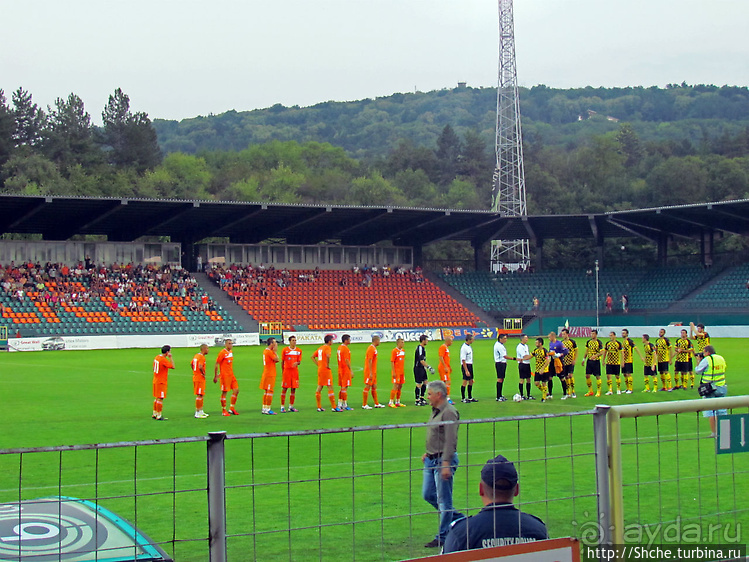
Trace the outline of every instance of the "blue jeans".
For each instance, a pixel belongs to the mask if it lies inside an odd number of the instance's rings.
[[[712,393],[703,398],[714,398],[723,397],[727,396],[727,384],[722,386],[716,387],[716,390]],[[714,417],[720,415],[727,415],[727,410],[723,409],[719,410],[712,410],[703,412],[703,417]]]
[[[442,478],[442,458],[433,459],[425,458],[424,463],[422,497],[439,512],[439,531],[435,538],[442,542],[444,542],[453,521],[463,518],[465,516],[453,509],[453,477],[458,465],[458,457],[456,452],[451,461],[451,477],[446,480]]]

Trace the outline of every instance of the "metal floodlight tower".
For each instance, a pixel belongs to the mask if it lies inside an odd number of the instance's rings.
[[[492,210],[508,216],[520,216],[527,215],[519,99],[518,93],[514,33],[513,0],[499,0],[499,70],[497,104],[496,142],[495,144],[496,162],[492,189],[493,199]],[[491,267],[496,273],[504,264],[511,270],[528,267],[530,262],[529,242],[526,238],[515,240],[493,240],[491,247]]]

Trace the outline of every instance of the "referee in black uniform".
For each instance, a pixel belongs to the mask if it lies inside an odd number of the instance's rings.
[[[413,370],[415,382],[415,405],[420,406],[426,405],[427,401],[424,397],[427,385],[426,384],[428,378],[427,374],[426,351],[426,347],[428,340],[428,335],[422,334],[419,339],[419,344],[416,349],[415,353]]]

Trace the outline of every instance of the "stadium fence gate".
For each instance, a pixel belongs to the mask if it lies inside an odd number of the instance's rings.
[[[287,432],[228,435],[222,431],[199,437],[117,443],[0,450],[0,528],[20,512],[21,502],[49,495],[86,499],[116,513],[147,534],[176,561],[283,560],[397,560],[426,555],[423,544],[433,538],[438,521],[436,512],[421,497],[425,423]],[[749,506],[736,498],[747,497],[747,464],[736,463],[732,455],[715,455],[715,441],[699,412],[710,408],[749,408],[749,396],[608,407],[579,412],[460,421],[458,452],[461,464],[455,477],[454,508],[468,515],[479,512],[478,489],[481,468],[488,459],[502,453],[517,464],[521,485],[518,507],[544,519],[552,537],[576,536],[586,545],[684,541],[686,528],[700,529],[699,543],[729,543],[741,540],[741,524],[749,524]],[[3,542],[0,536],[0,560],[18,559],[23,551],[22,541]],[[34,554],[64,555],[67,545],[36,540]]]

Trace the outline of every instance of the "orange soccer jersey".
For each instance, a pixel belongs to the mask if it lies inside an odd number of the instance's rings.
[[[260,390],[273,390],[276,385],[276,363],[278,363],[278,356],[275,351],[269,348],[265,348],[263,351],[263,374],[260,380]]]
[[[352,372],[350,367],[351,361],[351,353],[349,347],[346,345],[340,345],[337,350],[338,368],[338,379],[339,385],[343,388],[351,386],[352,378]]]
[[[222,392],[227,392],[231,390],[238,389],[238,383],[233,371],[233,352],[224,348],[219,353],[215,362],[219,365],[219,370]]]
[[[446,369],[443,365],[441,360],[438,366],[438,370],[440,377],[441,381],[449,381],[450,375],[450,352],[448,346],[444,344],[442,344],[438,351],[438,355],[444,362],[444,363],[448,368]]]
[[[377,381],[377,347],[371,344],[366,351],[364,371],[364,382],[368,385],[375,385]]]
[[[332,347],[329,345],[324,345],[316,350],[315,355],[317,357],[318,379],[318,386],[328,386],[332,385],[332,371],[330,367],[330,361],[332,354]]]
[[[161,355],[157,355],[154,360],[153,367],[154,378],[153,376],[153,394],[154,398],[165,398],[167,392],[168,370],[174,368],[170,358]]]
[[[193,378],[194,394],[199,395],[205,395],[205,385],[206,379],[205,375],[206,365],[206,361],[205,356],[201,353],[197,353],[193,358],[191,362],[191,366],[193,373]]]
[[[299,378],[298,365],[301,363],[302,355],[301,349],[297,348],[292,349],[289,347],[285,347],[282,352],[282,388],[299,388]]]
[[[404,384],[405,378],[404,366],[406,353],[404,349],[398,349],[396,346],[391,353],[391,362],[393,366],[392,371],[392,384]]]
[[[272,391],[274,388],[277,374],[276,367],[276,363],[278,362],[278,358],[275,352],[269,348],[266,348],[263,352],[263,370],[261,378],[261,382],[259,388],[263,390]]]

